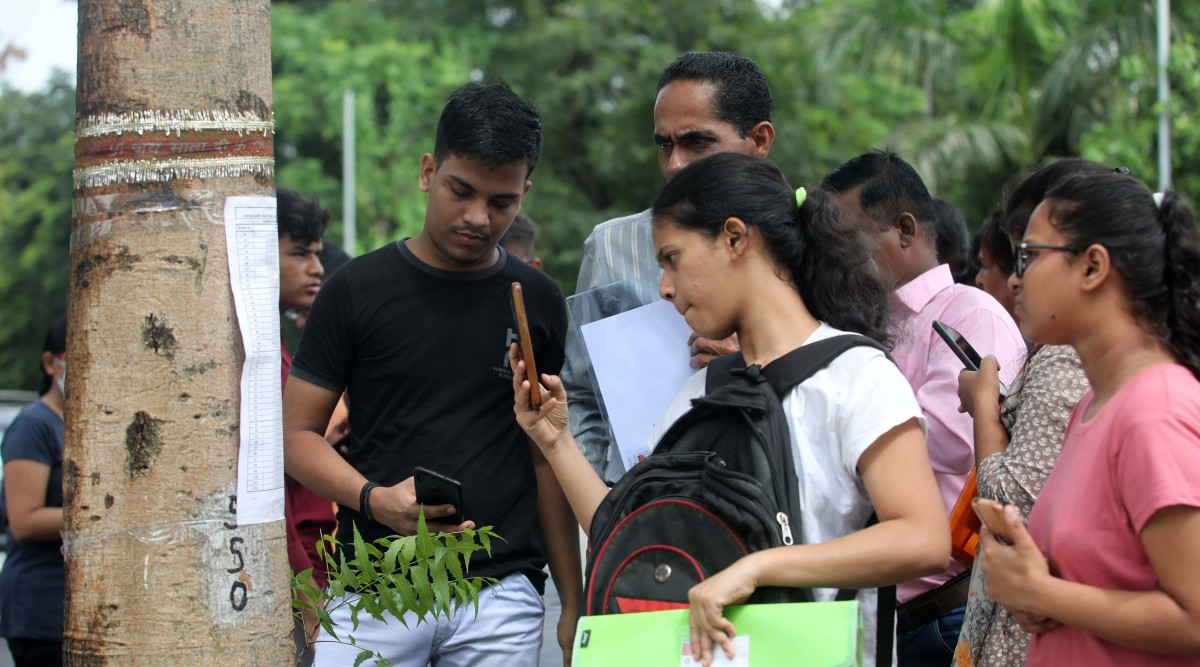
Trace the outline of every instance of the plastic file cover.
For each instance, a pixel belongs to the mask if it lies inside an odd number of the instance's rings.
[[[761,667],[780,665],[803,667],[834,667],[863,665],[863,623],[858,601],[760,604],[727,607],[725,613],[748,648],[746,656],[736,656],[734,661],[717,660],[714,664]],[[572,662],[573,667],[690,667],[701,662],[690,660],[688,610],[676,610],[581,617],[577,627]],[[716,653],[723,659],[724,653],[717,647]]]

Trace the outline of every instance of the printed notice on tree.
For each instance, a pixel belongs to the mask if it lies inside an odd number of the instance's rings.
[[[245,352],[245,359],[241,377],[240,440],[237,474],[237,521],[239,525],[261,523],[284,519],[284,466],[282,428],[281,347],[279,311],[279,265],[276,202],[274,197],[227,197],[224,213],[231,283],[236,313]]]

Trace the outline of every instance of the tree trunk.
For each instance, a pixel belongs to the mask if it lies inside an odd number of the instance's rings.
[[[72,241],[64,472],[67,591],[65,654],[69,665],[286,665],[292,660],[289,577],[283,521],[238,527],[234,514],[239,433],[239,379],[244,356],[231,297],[223,215],[227,195],[274,195],[273,175],[269,0],[80,0],[75,189]]]

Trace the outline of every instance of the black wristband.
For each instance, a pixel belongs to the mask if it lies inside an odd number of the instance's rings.
[[[370,521],[375,521],[374,517],[370,507],[369,496],[372,489],[380,486],[378,483],[367,481],[360,490],[359,499],[359,513],[365,518]]]

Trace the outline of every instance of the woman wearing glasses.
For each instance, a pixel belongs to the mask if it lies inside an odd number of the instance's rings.
[[[0,449],[3,460],[3,477],[0,507],[5,515],[8,556],[0,575],[0,635],[6,638],[16,667],[42,667],[62,664],[64,570],[60,532],[63,528],[62,456],[66,333],[66,317],[60,317],[51,327],[46,336],[40,361],[43,374],[40,399],[23,408],[4,434]]]
[[[1024,519],[1028,516],[1058,458],[1067,423],[1088,382],[1076,351],[1070,346],[1033,343],[1024,366],[1002,403],[999,399],[999,370],[995,359],[985,358],[979,372],[963,371],[960,375],[958,392],[962,408],[973,416],[978,496],[1014,506]],[[1111,173],[1111,167],[1078,158],[1066,158],[1043,166],[1018,185],[1006,199],[1003,209],[987,219],[981,229],[981,266],[976,285],[995,296],[1019,322],[1014,310],[1016,293],[1010,283],[1016,265],[1013,245],[1022,239],[1031,214],[1048,190],[1070,175]],[[986,594],[980,565],[981,557],[976,558],[964,620],[955,653],[955,667],[1023,667],[1030,637],[1007,610]]]
[[[1200,665],[1200,500],[1200,246],[1193,212],[1175,193],[1167,193],[1158,206],[1141,182],[1124,174],[1074,175],[1053,186],[1034,212],[1016,253],[1016,310],[1023,334],[1040,343],[1074,346],[1091,385],[1072,414],[1058,460],[1032,512],[1027,530],[1015,508],[1006,508],[1006,521],[980,536],[987,592],[1034,635],[1027,654],[1028,665]]]

